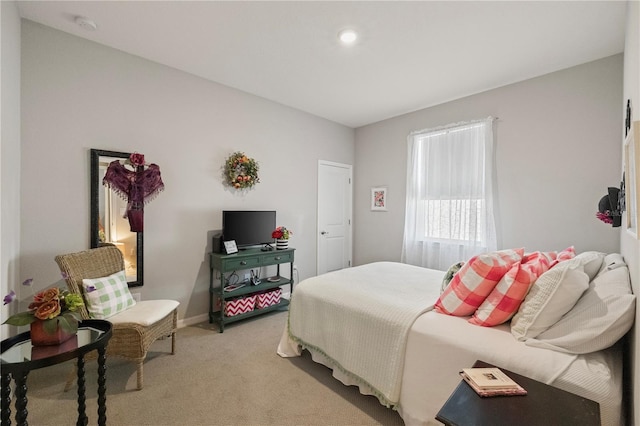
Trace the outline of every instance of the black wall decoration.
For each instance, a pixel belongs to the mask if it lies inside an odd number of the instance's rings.
[[[626,109],[625,128],[625,139],[631,127],[631,101],[632,100],[628,99]]]
[[[599,200],[598,207],[598,211],[596,215],[602,222],[613,225],[611,227],[620,227],[621,223],[620,196],[620,189],[615,187],[608,187],[608,193]]]
[[[619,194],[619,207],[620,213],[621,213],[625,212],[626,208],[626,203],[625,196],[626,198],[625,177],[625,172],[623,171],[622,181],[621,182]]]

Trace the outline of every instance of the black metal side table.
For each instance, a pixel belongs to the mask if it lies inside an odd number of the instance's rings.
[[[19,426],[27,425],[27,375],[32,370],[47,367],[77,358],[78,410],[77,425],[88,425],[88,419],[86,412],[85,378],[84,359],[85,354],[94,350],[98,350],[98,424],[102,426],[106,424],[106,348],[112,333],[112,324],[104,320],[85,320],[80,323],[77,335],[62,344],[53,346],[32,346],[29,331],[1,341],[0,355],[1,379],[1,408],[0,417],[2,425],[11,425],[11,392],[10,387],[11,379],[15,380],[16,408],[15,421]]]

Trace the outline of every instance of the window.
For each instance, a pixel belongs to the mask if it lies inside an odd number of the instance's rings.
[[[493,218],[493,118],[484,120],[447,126],[442,128],[419,131],[409,135],[408,142],[407,195],[405,226],[402,258],[404,262],[436,269],[447,270],[453,263],[467,259],[479,253],[496,249],[495,225]]]
[[[425,219],[425,230],[424,239],[432,239],[457,241],[461,242],[466,241],[473,241],[478,243],[482,243],[484,239],[482,233],[481,219],[484,208],[484,199],[445,199],[443,200],[424,200],[426,210]]]

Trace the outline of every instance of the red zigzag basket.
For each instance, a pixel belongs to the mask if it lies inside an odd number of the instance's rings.
[[[264,293],[258,294],[257,297],[256,308],[259,309],[268,307],[280,303],[282,291],[280,288]]]
[[[224,305],[224,314],[229,317],[241,314],[248,312],[253,311],[256,304],[256,295],[254,295],[232,300],[226,301]]]

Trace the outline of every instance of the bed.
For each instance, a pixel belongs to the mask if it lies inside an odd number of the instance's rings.
[[[299,356],[305,349],[311,353],[313,360],[332,368],[334,376],[344,384],[358,386],[361,393],[376,396],[381,403],[398,411],[407,426],[436,424],[435,415],[459,382],[458,370],[482,360],[593,400],[600,404],[602,425],[624,425],[622,404],[623,374],[621,338],[631,327],[635,313],[635,296],[631,294],[628,271],[620,255],[599,253],[595,256],[580,256],[558,263],[546,271],[562,278],[544,305],[536,309],[555,319],[533,338],[516,337],[511,327],[522,322],[524,304],[530,305],[541,295],[537,284],[545,281],[542,274],[529,287],[521,302],[517,315],[500,325],[485,327],[469,323],[471,317],[441,314],[444,272],[393,262],[377,262],[333,272],[304,280],[297,285],[291,301],[288,321],[277,350],[281,357]],[[576,286],[568,281],[572,273],[581,286],[571,297],[563,293]],[[575,330],[576,321],[586,326],[577,334],[566,330]],[[594,319],[584,320],[585,313]],[[564,313],[558,304],[566,305]]]

